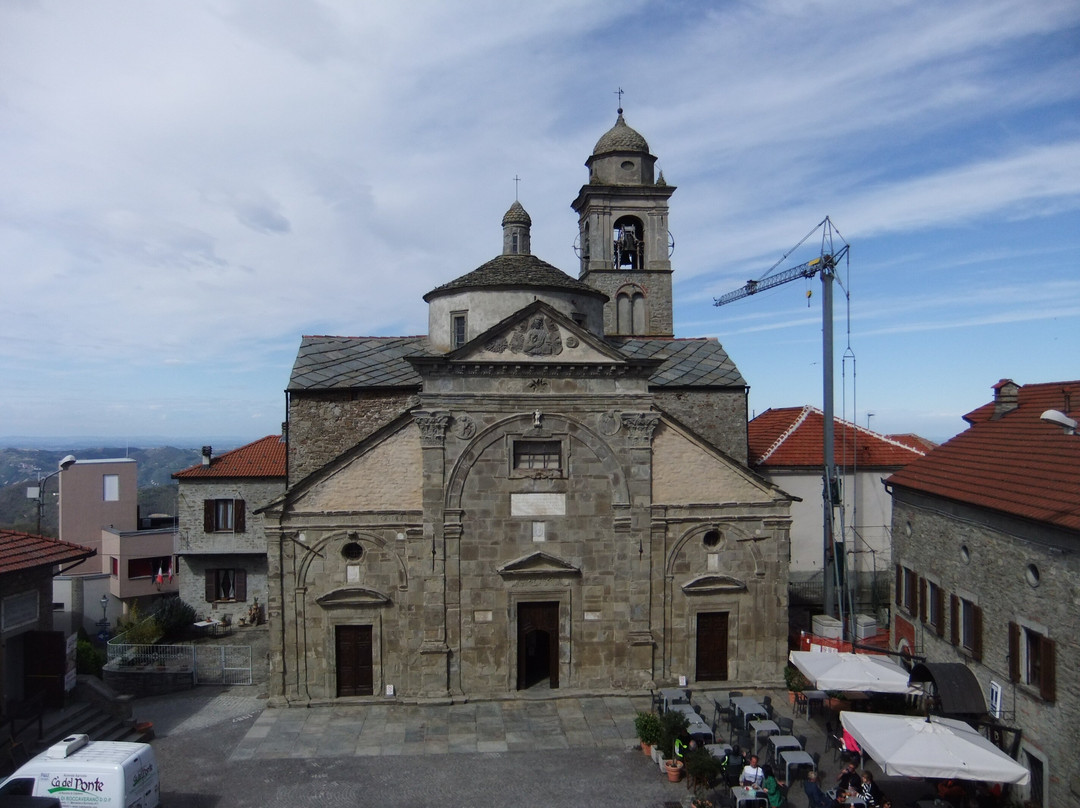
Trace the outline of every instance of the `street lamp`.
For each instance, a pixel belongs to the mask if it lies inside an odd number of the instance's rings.
[[[103,640],[108,639],[108,629],[107,608],[109,601],[107,594],[103,594],[99,601],[102,607],[103,613],[102,619],[99,625],[101,629],[99,636]]]
[[[1072,418],[1060,411],[1051,409],[1044,412],[1040,415],[1041,420],[1056,424],[1062,427],[1067,435],[1075,435],[1078,424],[1078,421]]]
[[[76,462],[76,458],[69,454],[59,461],[58,470],[38,479],[38,485],[36,490],[32,488],[28,490],[28,498],[32,498],[37,500],[37,511],[36,534],[41,536],[41,527],[44,497],[44,488],[47,481],[51,478],[58,475]]]

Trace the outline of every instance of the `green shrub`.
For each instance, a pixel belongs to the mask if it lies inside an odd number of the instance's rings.
[[[665,759],[673,759],[675,741],[686,733],[688,726],[688,719],[683,713],[669,710],[660,716],[661,733],[658,745]]]
[[[171,638],[187,634],[191,629],[192,624],[196,622],[197,618],[195,609],[178,597],[167,599],[155,616],[159,628],[164,638]]]
[[[660,739],[661,731],[661,724],[659,716],[652,712],[638,712],[635,717],[635,730],[639,739],[643,743],[650,746],[656,745]]]
[[[132,604],[127,615],[117,620],[117,635],[123,635],[122,642],[126,644],[137,645],[151,645],[158,641],[162,633],[155,619],[143,617],[137,604]]]
[[[88,639],[78,639],[76,650],[76,669],[78,674],[87,674],[101,678],[103,668],[107,660],[107,655],[105,651],[94,647]]]

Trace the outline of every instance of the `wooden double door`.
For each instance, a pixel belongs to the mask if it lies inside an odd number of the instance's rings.
[[[722,681],[728,679],[728,612],[703,612],[697,614],[696,681]]]
[[[369,696],[374,694],[372,625],[342,625],[335,628],[335,643],[337,683],[337,693],[338,697],[351,696]]]

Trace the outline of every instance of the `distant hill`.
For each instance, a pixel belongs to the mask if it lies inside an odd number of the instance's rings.
[[[33,532],[36,528],[36,501],[26,498],[26,488],[37,485],[39,477],[57,470],[59,462],[66,455],[73,454],[80,459],[104,459],[128,457],[137,460],[140,514],[144,516],[154,513],[176,514],[177,487],[170,474],[200,462],[200,449],[183,449],[169,446],[142,449],[107,447],[73,450],[28,449],[0,448],[0,527]],[[55,506],[58,481],[54,479],[46,484],[46,503],[43,513],[42,534],[54,536],[57,532],[57,510]]]

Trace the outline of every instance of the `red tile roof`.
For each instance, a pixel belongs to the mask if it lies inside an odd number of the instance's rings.
[[[767,410],[748,423],[749,458],[751,467],[764,468],[822,467],[823,463],[823,441],[824,413],[817,408],[806,406]],[[910,443],[885,436],[835,417],[834,459],[838,466],[892,468],[901,467],[924,455],[926,450]]]
[[[173,479],[240,478],[284,478],[286,474],[286,463],[287,445],[279,435],[270,435],[211,459],[208,465],[199,464],[173,474]]]
[[[1068,436],[1059,425],[1042,421],[1039,415],[1050,409],[1062,411],[1074,419],[1080,419],[1080,381],[1058,382],[1016,387],[1006,379],[994,386],[996,400],[1005,406],[996,418],[994,401],[965,415],[969,428],[887,479],[888,484],[1072,530],[1080,530],[1080,433]],[[1011,391],[1016,390],[1015,408],[1008,408]]]
[[[0,574],[29,570],[35,568],[46,567],[78,561],[96,555],[96,550],[56,539],[15,531],[0,529]]]

